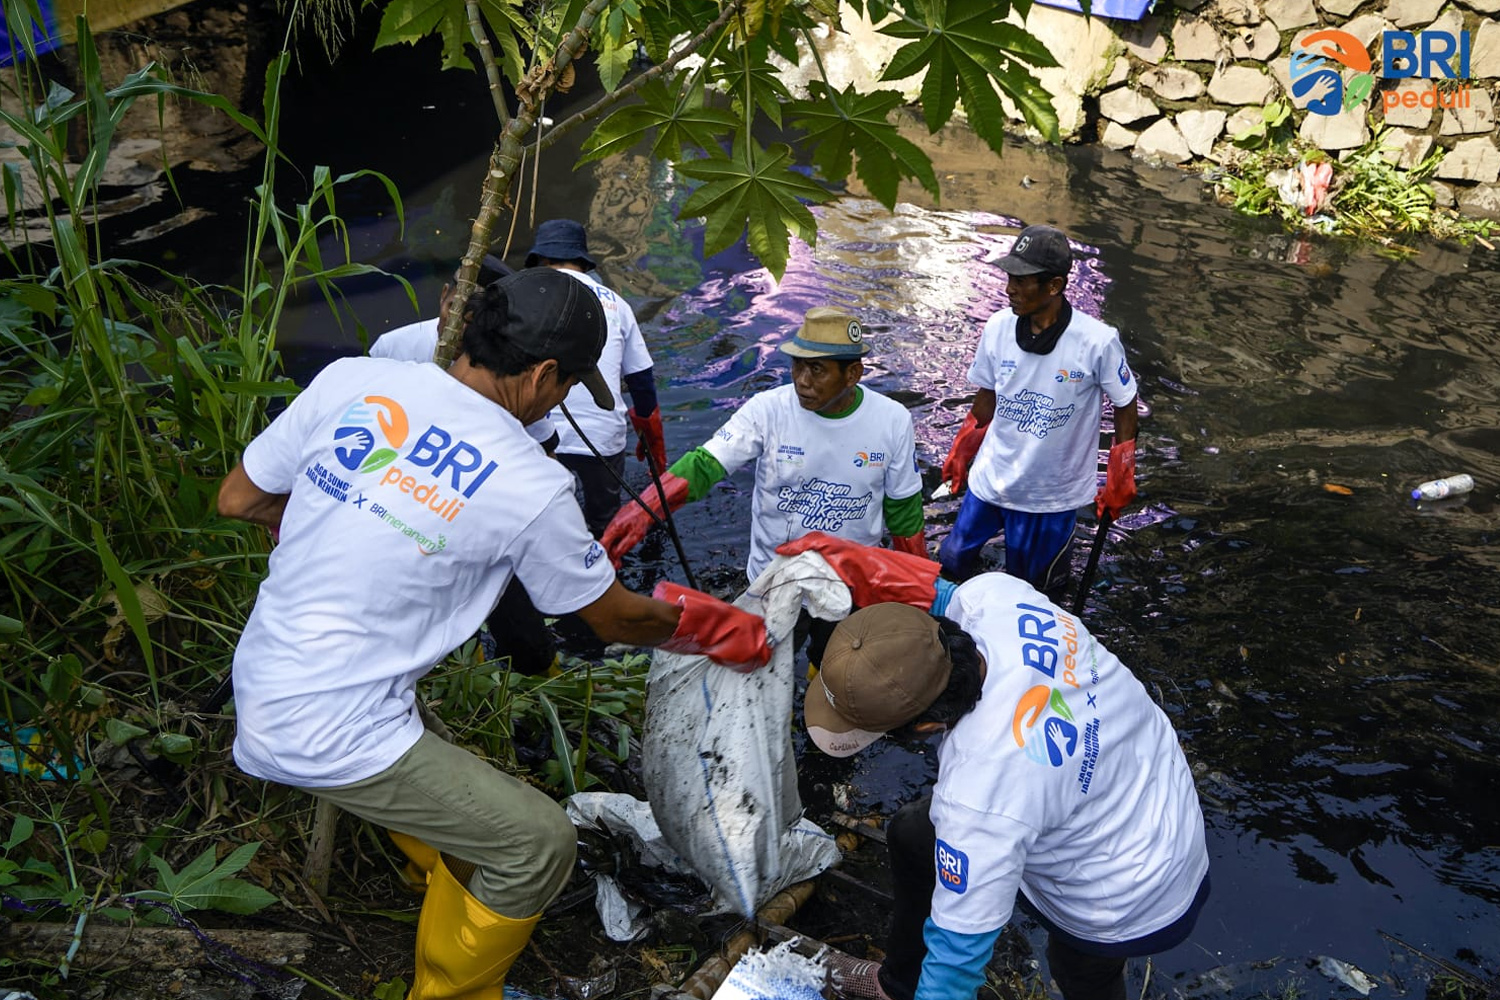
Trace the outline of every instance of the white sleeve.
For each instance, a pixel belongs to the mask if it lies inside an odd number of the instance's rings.
[[[540,444],[544,444],[551,438],[559,432],[549,414],[525,426],[525,430],[530,438]]]
[[[312,431],[327,415],[322,412],[328,395],[327,387],[338,375],[338,369],[345,362],[341,360],[332,363],[315,377],[265,429],[248,444],[242,457],[242,464],[247,475],[257,488],[272,494],[289,494],[302,470],[305,444]]]
[[[747,462],[757,459],[763,451],[765,436],[760,413],[764,408],[764,394],[752,397],[726,421],[702,447],[712,455],[725,470],[726,475],[731,474]]]
[[[895,500],[904,500],[920,492],[922,484],[917,468],[914,441],[914,428],[909,412],[903,412],[904,418],[897,421],[890,459],[887,463],[884,481],[884,497]]]
[[[993,390],[997,383],[995,369],[995,346],[998,342],[999,332],[1004,310],[993,314],[985,324],[975,356],[968,373],[968,381],[976,387]]]
[[[1136,397],[1138,390],[1137,381],[1129,366],[1122,343],[1117,332],[1111,329],[1112,336],[1104,346],[1096,365],[1096,377],[1103,390],[1115,406],[1123,406]]]
[[[556,615],[577,611],[601,597],[616,578],[613,568],[603,549],[588,532],[582,512],[574,498],[571,483],[555,493],[542,511],[518,537],[512,549],[516,576],[520,579],[536,608],[546,614]]]
[[[1003,927],[1012,914],[1029,847],[1037,838],[1039,832],[1007,815],[980,811],[934,796],[930,812],[937,835],[934,863],[937,877],[932,900],[931,919],[941,929],[966,934],[977,934]]]
[[[638,324],[628,305],[621,297],[620,302],[623,319],[623,349],[621,375],[631,375],[653,367],[653,362]]]

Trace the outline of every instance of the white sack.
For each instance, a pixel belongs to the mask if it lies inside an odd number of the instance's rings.
[[[764,617],[775,649],[769,665],[751,674],[740,674],[715,665],[706,658],[656,651],[648,678],[643,756],[644,780],[651,809],[664,840],[712,888],[719,906],[747,917],[780,888],[816,875],[839,860],[833,838],[802,817],[790,731],[793,720],[795,653],[790,644],[803,601],[815,617],[836,621],[848,615],[851,605],[848,589],[820,555],[811,552],[793,557],[777,557],[734,605]]]

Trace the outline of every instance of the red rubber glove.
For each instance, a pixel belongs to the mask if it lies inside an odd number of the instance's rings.
[[[655,461],[654,469],[658,472],[664,472],[667,468],[666,450],[659,406],[647,417],[639,416],[633,406],[628,412],[629,418],[638,436],[635,452],[637,460],[645,462],[648,448]]]
[[[905,603],[926,610],[931,607],[935,598],[939,564],[922,556],[867,546],[819,532],[812,532],[777,547],[777,554],[790,556],[809,551],[816,551],[827,561],[850,588],[853,603],[860,608],[887,602]]]
[[[983,441],[986,432],[989,425],[979,426],[971,409],[957,434],[942,467],[942,477],[944,482],[948,483],[954,495],[962,493],[966,487],[968,470]]]
[[[915,533],[908,536],[892,536],[892,546],[893,550],[928,559],[924,529],[920,529]]]
[[[650,514],[632,499],[621,507],[606,528],[600,540],[614,566],[618,568],[624,554],[637,545],[655,522]],[[675,511],[687,502],[690,485],[686,480],[664,470],[660,477],[668,509]],[[658,518],[664,516],[662,497],[654,485],[642,492],[642,496]]]
[[[678,606],[682,610],[676,629],[671,637],[656,647],[674,653],[704,655],[717,664],[740,673],[749,673],[766,665],[771,655],[765,623],[762,618],[703,593],[668,581],[661,581],[654,589],[652,597]]]
[[[1115,444],[1111,447],[1108,460],[1105,486],[1096,493],[1096,515],[1102,517],[1107,509],[1112,520],[1117,518],[1124,508],[1133,501],[1136,495],[1135,476],[1136,441],[1133,439]]]

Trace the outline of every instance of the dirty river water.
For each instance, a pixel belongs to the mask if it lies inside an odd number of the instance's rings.
[[[1197,775],[1209,832],[1214,890],[1191,941],[1153,960],[1151,989],[1197,996],[1356,995],[1316,968],[1322,955],[1358,966],[1378,983],[1374,996],[1420,995],[1437,969],[1424,955],[1492,976],[1500,964],[1500,579],[1496,496],[1500,481],[1500,253],[1425,242],[1401,260],[1366,246],[1295,236],[1212,204],[1196,176],[1145,168],[1100,149],[1014,146],[997,162],[961,130],[907,131],[928,145],[944,184],[940,208],[915,190],[894,214],[854,195],[820,208],[817,248],[798,246],[779,286],[740,247],[703,260],[700,228],[672,219],[684,193],[661,166],[630,155],[575,173],[549,169],[536,214],[585,220],[608,280],[636,304],[655,360],[670,456],[703,442],[742,399],[788,376],[776,346],[808,306],[833,303],[855,310],[874,331],[867,383],[909,405],[918,427],[918,457],[929,490],[969,398],[964,375],[985,316],[1005,303],[998,260],[1022,223],[1049,221],[1067,229],[1080,249],[1074,303],[1119,327],[1152,414],[1141,423],[1140,514],[1112,535],[1084,616],[1088,625],[1135,670],[1174,721]],[[487,147],[481,134],[471,150],[433,156],[462,113],[479,122],[488,111],[480,84],[409,59],[396,72],[360,70],[361,99],[382,105],[383,132],[338,121],[355,85],[328,77],[293,84],[284,136],[293,163],[387,170],[401,185],[409,218],[404,240],[376,196],[341,200],[362,260],[386,260],[412,279],[429,310],[466,230]],[[889,746],[846,763],[807,758],[804,793],[811,812],[887,813],[933,776],[935,755]],[[750,499],[747,469],[677,516],[692,566],[706,585],[730,586],[744,565]],[[288,318],[280,339],[292,367],[305,375],[330,357],[358,351],[358,333],[311,306]],[[417,318],[394,288],[371,284],[350,298],[370,336]],[[671,548],[650,538],[623,571],[629,586],[682,575]],[[1407,496],[1417,482],[1464,471],[1478,483],[1467,499],[1415,506]],[[944,534],[957,508],[953,501],[929,504],[929,543]],[[530,231],[523,219],[509,260],[519,264]],[[1134,962],[1130,995],[1139,995],[1146,967]]]

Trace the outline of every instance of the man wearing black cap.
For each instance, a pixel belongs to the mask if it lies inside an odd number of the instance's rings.
[[[841,996],[877,1000],[972,1000],[999,935],[1018,904],[1048,931],[1048,964],[1065,1000],[1125,1000],[1125,959],[1162,952],[1187,940],[1209,892],[1205,829],[1193,778],[1170,721],[1133,674],[1073,617],[1023,581],[1005,573],[985,573],[954,587],[930,561],[813,534],[777,549],[782,555],[818,551],[850,586],[853,603],[864,606],[835,627],[803,706],[809,736],[822,751],[838,758],[853,755],[885,735],[946,734],[938,752],[938,777],[930,795],[898,810],[886,828],[894,891],[891,930],[882,963],[833,956],[834,981]]]
[[[1116,516],[1135,495],[1136,385],[1116,330],[1072,308],[1064,294],[1073,259],[1068,237],[1053,226],[1026,227],[999,264],[1009,276],[1006,292],[1011,306],[989,317],[968,375],[976,396],[943,466],[943,477],[955,494],[967,491],[954,526],[941,545],[939,558],[945,572],[961,580],[974,572],[982,546],[1003,530],[1006,571],[1055,596],[1067,580],[1067,554],[1079,507],[1093,496],[1098,512]],[[1107,394],[1114,406],[1114,440],[1109,457],[1106,486],[1094,493],[1102,394]]]
[[[478,290],[464,306],[463,352],[450,369],[372,358],[346,358],[329,365],[252,443],[218,490],[219,513],[280,530],[280,540],[235,653],[236,763],[250,775],[292,785],[391,831],[429,880],[418,926],[413,1000],[499,995],[506,972],[572,868],[575,834],[559,806],[545,795],[426,730],[415,704],[414,683],[473,633],[513,575],[522,580],[540,608],[550,613],[576,612],[605,639],[702,653],[722,663],[752,669],[768,660],[763,621],[704,595],[664,582],[651,599],[623,589],[573,501],[571,478],[522,431],[581,383],[602,407],[613,403],[597,365],[606,329],[599,301],[584,285],[554,271],[536,268]]]
[[[589,256],[585,227],[573,220],[559,219],[542,222],[525,260],[525,267],[545,266],[560,270],[589,286],[603,305],[609,332],[598,365],[611,387],[623,383],[633,402],[628,411],[622,400],[607,408],[600,408],[578,387],[564,400],[569,412],[599,453],[598,458],[559,409],[550,415],[560,437],[556,450],[557,458],[579,478],[586,522],[593,535],[599,537],[620,505],[620,480],[623,474],[627,421],[638,431],[637,460],[646,461],[648,448],[659,472],[667,466],[664,437],[654,382],[653,362],[630,305],[597,278],[595,261]]]
[[[751,582],[771,563],[776,545],[815,530],[874,545],[888,531],[896,548],[926,555],[919,479],[916,469],[911,414],[900,404],[859,384],[868,347],[863,326],[851,314],[831,307],[809,309],[798,332],[780,349],[792,358],[792,383],[752,396],[709,440],[674,463],[661,480],[671,510],[706,495],[711,486],[751,460],[756,463],[750,551],[746,571]],[[601,540],[616,562],[644,536],[654,519],[634,502],[620,509]],[[643,494],[659,517],[663,511],[662,498],[653,486]]]

